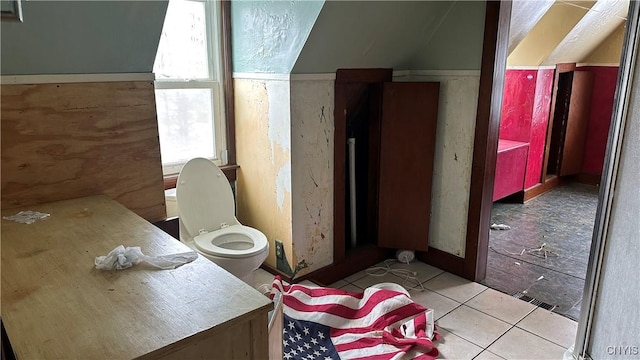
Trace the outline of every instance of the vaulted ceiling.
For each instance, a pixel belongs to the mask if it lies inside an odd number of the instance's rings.
[[[617,63],[619,60],[629,4],[629,0],[600,0],[594,1],[554,0],[514,0],[513,5],[510,32],[508,66],[540,66],[574,62],[605,63]]]

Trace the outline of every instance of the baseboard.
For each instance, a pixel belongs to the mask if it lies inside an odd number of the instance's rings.
[[[561,178],[557,176],[553,176],[542,183],[539,183],[529,188],[525,189],[524,193],[523,202],[526,202],[532,199],[549,191],[558,186],[562,184]]]
[[[575,180],[580,183],[597,186],[599,186],[601,179],[601,174],[600,174],[579,173],[581,174],[576,175],[576,176]]]
[[[416,252],[416,258],[421,261],[458,276],[465,277],[464,269],[465,259],[435,248],[429,247],[427,252]]]
[[[382,248],[375,246],[369,246],[353,250],[341,261],[322,268],[300,277],[296,278],[296,282],[308,279],[320,285],[325,286],[329,285],[348,276],[365,269],[393,256],[395,250],[391,249]]]

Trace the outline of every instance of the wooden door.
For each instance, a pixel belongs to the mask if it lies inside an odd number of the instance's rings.
[[[587,128],[589,117],[594,77],[593,73],[586,71],[575,71],[573,76],[568,116],[566,126],[560,166],[560,176],[579,174],[581,172]]]
[[[428,240],[431,204],[431,193],[439,92],[439,83],[413,82],[404,83],[393,82],[384,84],[381,129],[380,150],[378,212],[378,245],[382,247],[424,251],[428,250]]]

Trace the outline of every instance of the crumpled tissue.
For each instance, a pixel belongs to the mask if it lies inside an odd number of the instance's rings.
[[[125,247],[121,245],[114,249],[105,256],[97,256],[95,259],[95,265],[98,270],[120,270],[125,269],[143,262],[160,269],[174,269],[180,266],[193,261],[199,256],[195,251],[166,255],[156,257],[148,256],[143,254],[140,247]]]

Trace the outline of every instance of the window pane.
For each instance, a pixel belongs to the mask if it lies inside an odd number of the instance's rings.
[[[154,71],[157,79],[164,79],[169,78],[180,79],[209,78],[206,27],[205,6],[204,2],[177,0],[170,0],[154,65]]]
[[[212,89],[156,89],[158,122],[162,160],[163,164],[168,164],[186,161],[194,157],[216,158],[212,121],[213,117],[212,94]]]

